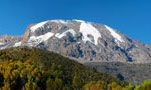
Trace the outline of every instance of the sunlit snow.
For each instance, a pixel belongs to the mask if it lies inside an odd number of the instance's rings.
[[[95,44],[96,46],[98,43],[98,39],[101,38],[101,35],[99,31],[89,23],[87,23],[83,22],[82,24],[81,22],[80,29],[81,34],[82,32],[83,37],[83,41],[86,42],[88,41]],[[94,43],[88,36],[88,35],[92,35],[94,38]]]
[[[43,25],[47,23],[49,21],[44,21],[46,22],[42,22],[35,25],[30,28],[31,32],[35,32],[38,28],[43,27]]]
[[[117,42],[117,40],[120,41],[120,42],[124,42],[124,41],[121,36],[117,33],[116,32],[116,31],[109,27],[110,26],[105,25],[106,29],[110,31],[111,35],[116,39],[115,41]]]
[[[5,43],[0,43],[0,45],[3,45]]]
[[[84,23],[86,21],[74,19],[74,21],[81,22],[79,23]]]
[[[67,22],[63,20],[51,20],[51,22],[62,23],[63,24],[67,24]]]
[[[59,38],[59,39],[67,35],[67,33],[71,33],[73,36],[77,33],[72,29],[70,29],[66,31],[61,34],[59,33],[56,34],[55,37]]]
[[[21,43],[23,42],[18,42],[14,44],[14,48],[15,47],[21,46]]]
[[[29,44],[32,43],[38,44],[44,41],[46,41],[55,34],[51,32],[49,32],[43,35],[37,36],[31,36],[29,40],[28,41]]]

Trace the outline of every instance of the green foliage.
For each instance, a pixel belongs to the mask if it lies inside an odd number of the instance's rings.
[[[134,84],[133,86],[130,82],[129,85],[124,88],[123,90],[134,90]]]
[[[77,75],[77,72],[75,72],[75,76],[73,78],[73,85],[72,86],[76,89],[80,89],[83,85],[84,82],[83,79],[79,78],[81,77]]]
[[[35,48],[30,49],[26,47],[20,48],[22,47],[18,48],[12,48],[4,50],[0,50],[0,90],[74,90],[72,89],[79,90],[151,90],[151,81],[144,81],[141,85],[137,85],[135,86],[130,83],[125,82],[107,75],[107,74],[103,73],[99,73],[94,70],[84,66],[74,61],[59,55],[52,52],[47,51]]]
[[[105,90],[110,87],[120,88],[126,86],[128,83],[112,77],[104,73],[99,73],[94,70],[80,64],[74,61],[52,52],[47,51],[35,48],[30,49],[26,47],[20,47],[16,48],[12,48],[4,50],[0,50],[0,88],[4,90],[22,90],[71,90],[75,89],[79,90],[84,88],[85,87],[97,87],[97,88]],[[116,82],[116,86],[115,87],[114,83],[112,87],[112,82]]]
[[[92,83],[92,81],[84,85],[82,89],[85,90],[151,90],[151,80],[147,81],[144,81],[144,83],[140,85],[137,85],[135,86],[130,83],[128,83],[130,84],[125,87],[122,87],[115,82],[114,82],[110,84],[108,84],[103,81],[97,81],[99,82],[93,81]]]

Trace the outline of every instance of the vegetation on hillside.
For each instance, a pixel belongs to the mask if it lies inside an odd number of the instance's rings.
[[[104,73],[99,73],[94,70],[84,66],[74,61],[52,52],[47,51],[35,48],[19,47],[17,48],[13,48],[2,50],[0,50],[0,89],[5,90],[123,90],[150,90],[151,86],[151,81],[145,81],[145,83],[141,85],[135,86],[126,82],[120,80],[116,78],[114,78]]]
[[[137,85],[135,86],[130,83],[128,83],[130,84],[125,87],[122,87],[116,83],[114,82],[110,84],[108,84],[102,81],[92,82],[89,83],[84,85],[83,90],[151,90],[151,81],[149,80],[150,81],[145,80],[147,81],[143,81],[145,82],[140,85]]]

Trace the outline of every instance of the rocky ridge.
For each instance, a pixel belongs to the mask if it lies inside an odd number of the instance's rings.
[[[150,63],[151,61],[151,45],[145,44],[131,38],[112,28],[106,25],[104,25],[97,23],[88,22],[80,20],[50,20],[35,24],[29,25],[24,35],[19,36],[1,35],[0,36],[0,49],[3,49],[13,47],[23,46],[36,47],[44,49],[58,53],[62,55],[78,61],[82,63],[89,62],[114,62],[135,63]]]

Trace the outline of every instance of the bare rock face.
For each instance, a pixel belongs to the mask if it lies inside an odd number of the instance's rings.
[[[44,49],[58,53],[62,55],[78,61],[82,63],[89,62],[112,62],[117,61],[115,62],[134,63],[150,63],[151,61],[151,46],[146,44],[144,44],[125,35],[116,30],[109,27],[109,26],[96,23],[82,21],[80,20],[51,20],[43,22],[37,24],[33,24],[28,27],[24,35],[20,36],[16,36],[0,35],[0,49],[2,49],[12,47],[23,46],[36,47]]]

